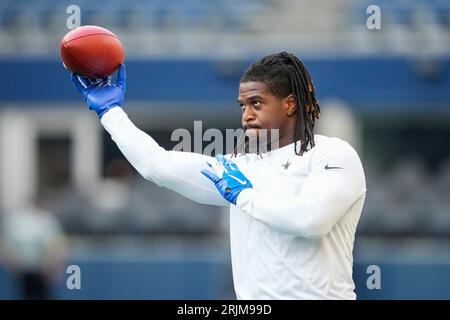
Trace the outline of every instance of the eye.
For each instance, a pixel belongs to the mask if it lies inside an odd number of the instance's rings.
[[[254,101],[253,104],[254,107],[260,107],[261,103],[260,101]]]
[[[240,109],[243,110],[245,109],[245,104],[241,103],[238,104]]]

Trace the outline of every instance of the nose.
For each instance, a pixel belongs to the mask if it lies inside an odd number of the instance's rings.
[[[246,106],[243,113],[242,117],[242,121],[244,125],[253,122],[256,118],[256,116],[252,107],[250,106]]]

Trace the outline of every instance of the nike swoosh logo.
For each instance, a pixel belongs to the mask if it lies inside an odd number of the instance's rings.
[[[243,185],[246,185],[247,183],[247,181],[246,180],[242,180],[234,176],[230,175],[228,176],[230,177],[237,181]]]
[[[333,167],[328,165],[330,164],[328,164],[324,167],[326,170],[333,169],[344,169],[341,167]]]

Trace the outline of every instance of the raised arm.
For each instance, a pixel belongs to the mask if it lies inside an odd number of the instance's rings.
[[[72,74],[72,79],[76,87],[88,104],[89,108],[97,113],[103,125],[124,155],[137,171],[145,178],[161,186],[168,188],[196,202],[214,205],[229,205],[200,172],[209,158],[200,154],[168,151],[159,146],[151,137],[133,124],[121,107],[123,102],[126,86],[126,77],[125,68],[123,64],[119,70],[117,84],[111,84],[111,78],[105,79],[99,83],[91,84],[88,79]]]
[[[132,165],[144,178],[178,193],[196,202],[215,205],[229,205],[202,174],[200,171],[206,167],[205,163],[210,157],[195,153],[172,151],[167,151],[158,145],[154,139],[150,136],[136,127],[129,119],[125,112],[120,108],[114,108],[106,113],[101,120],[104,127],[109,133],[121,151]]]

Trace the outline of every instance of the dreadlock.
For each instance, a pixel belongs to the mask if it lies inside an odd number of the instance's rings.
[[[240,83],[255,81],[263,82],[267,84],[270,92],[278,98],[282,99],[293,93],[296,106],[297,117],[294,135],[294,147],[296,155],[302,155],[308,148],[308,146],[313,147],[315,145],[314,138],[314,130],[315,120],[319,118],[320,110],[319,102],[316,98],[315,93],[315,89],[310,76],[303,63],[294,54],[283,52],[267,56],[252,64],[245,72],[240,81]],[[301,140],[300,150],[297,152],[297,141]]]

